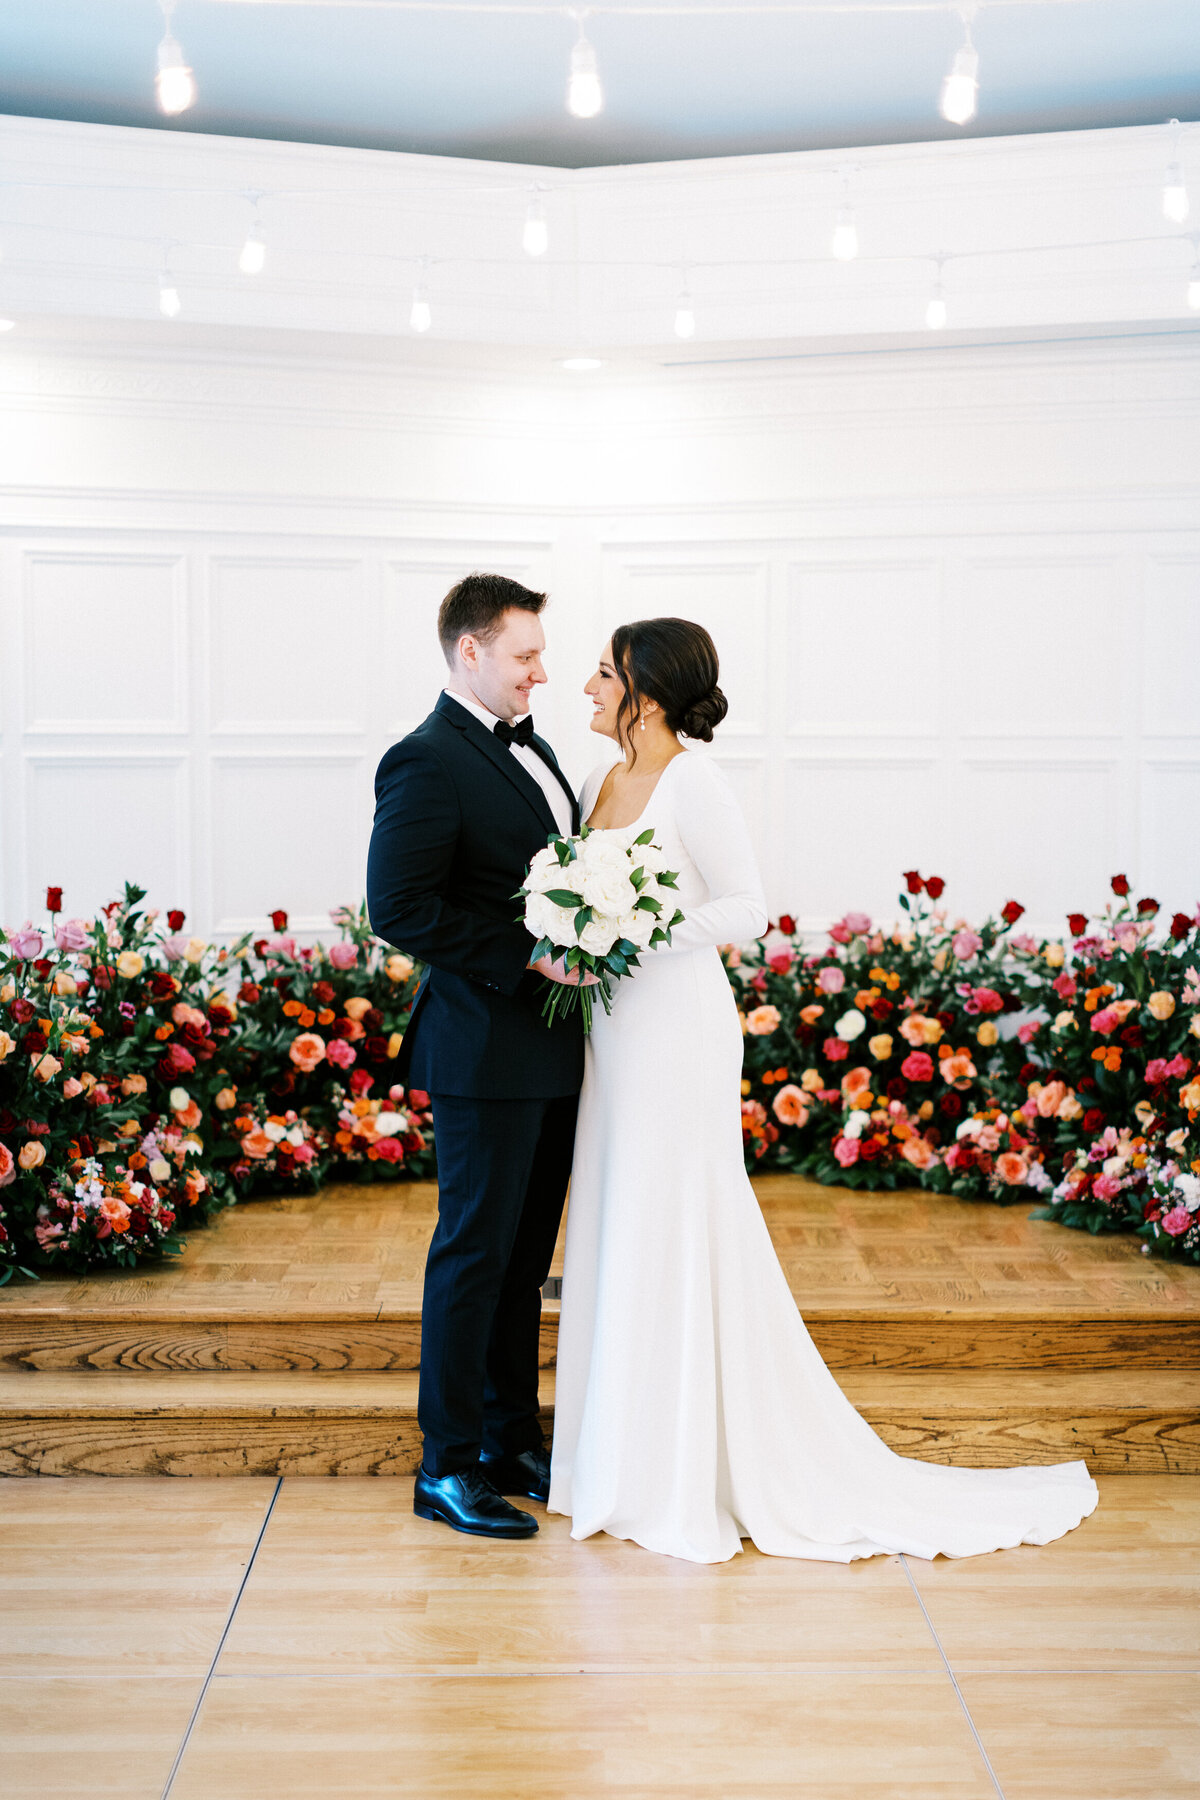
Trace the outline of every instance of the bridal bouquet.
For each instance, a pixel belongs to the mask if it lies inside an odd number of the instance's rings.
[[[676,873],[666,869],[651,828],[632,839],[625,830],[590,829],[585,826],[577,836],[555,836],[536,854],[518,897],[525,899],[523,922],[537,940],[530,961],[565,951],[565,968],[597,975],[596,987],[550,983],[542,1013],[548,1023],[580,1004],[585,1032],[591,1029],[594,993],[598,993],[606,1012],[611,1010],[612,982],[637,966],[640,951],[670,942],[671,930],[684,916],[670,901],[667,891],[676,887]]]

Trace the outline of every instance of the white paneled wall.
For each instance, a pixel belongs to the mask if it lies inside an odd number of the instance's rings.
[[[580,691],[613,624],[665,612],[701,620],[717,638],[732,713],[717,742],[762,852],[772,904],[817,929],[851,905],[891,915],[900,870],[915,865],[947,876],[952,907],[975,915],[1017,896],[1037,925],[1102,902],[1117,867],[1172,907],[1200,898],[1200,351],[1189,337],[816,358],[811,368],[659,371],[565,391],[542,373],[409,370],[277,351],[262,367],[232,339],[217,347],[149,340],[13,349],[0,370],[20,473],[0,502],[0,750],[1,918],[19,922],[57,882],[72,912],[89,910],[135,876],[160,906],[183,905],[197,928],[231,936],[283,905],[303,931],[327,923],[327,907],[361,895],[374,765],[387,745],[426,714],[444,678],[433,623],[440,596],[467,569],[490,568],[551,591],[549,672],[536,714],[578,779],[595,752]]]

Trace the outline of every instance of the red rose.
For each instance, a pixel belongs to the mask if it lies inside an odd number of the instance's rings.
[[[890,1079],[887,1084],[886,1092],[889,1099],[903,1099],[908,1092],[908,1083],[903,1077],[897,1076]]]
[[[1088,922],[1087,916],[1081,913],[1073,912],[1068,915],[1068,926],[1073,937],[1080,937],[1086,933]]]
[[[1009,900],[1002,910],[1002,916],[1009,925],[1015,924],[1025,911],[1025,908],[1014,900]]]
[[[1127,896],[1130,890],[1130,884],[1125,874],[1116,874],[1111,879],[1111,886],[1113,893],[1120,897]]]
[[[250,981],[242,982],[238,992],[238,1000],[245,1004],[253,1004],[259,1001],[261,997],[261,990],[258,985]]]
[[[159,1077],[165,1081],[189,1072],[196,1067],[196,1058],[179,1043],[169,1043],[159,1060],[157,1066]]]
[[[207,1041],[207,1027],[201,1027],[189,1022],[182,1027],[182,1035],[185,1041],[194,1048],[205,1045]]]
[[[1041,1072],[1039,1066],[1027,1061],[1022,1066],[1018,1076],[1019,1085],[1026,1088],[1031,1082],[1039,1077]]]
[[[893,1003],[881,996],[871,1003],[870,1011],[872,1016],[878,1023],[887,1019],[893,1009]]]
[[[223,996],[216,996],[209,1006],[209,1016],[213,1023],[219,1026],[228,1026],[234,1021],[235,1014],[228,1000]]]
[[[62,888],[58,886],[47,887],[46,896],[46,909],[54,915],[62,910]]]
[[[919,872],[914,869],[903,873],[903,878],[906,882],[907,890],[910,894],[920,894],[924,888],[924,884]]]
[[[363,1053],[368,1060],[375,1062],[384,1061],[387,1057],[387,1040],[381,1036],[372,1035],[366,1038],[362,1047]]]
[[[320,980],[313,985],[313,997],[322,1004],[327,1006],[331,1004],[336,996],[333,986],[328,981]]]
[[[963,1110],[964,1103],[961,1095],[953,1091],[949,1091],[941,1097],[939,1104],[940,1109],[945,1116],[949,1118],[958,1117]]]
[[[796,931],[796,924],[794,918],[788,914],[784,914],[780,916],[779,925],[780,932],[788,936],[794,936]]]
[[[272,925],[276,933],[281,933],[286,930],[288,922],[288,913],[280,908],[270,914]]]
[[[374,1077],[361,1067],[357,1067],[351,1073],[348,1085],[351,1092],[357,1096],[365,1095],[374,1084]]]
[[[16,998],[11,1005],[11,1012],[14,1019],[20,1023],[26,1023],[35,1016],[35,1008],[29,1001],[23,998]]]
[[[38,958],[32,963],[33,968],[39,977],[44,980],[50,973],[52,965],[50,960],[45,958]]]
[[[1084,1113],[1082,1123],[1084,1130],[1090,1133],[1098,1132],[1104,1125],[1106,1116],[1102,1108],[1091,1107]]]
[[[255,955],[261,959],[265,954],[267,940],[264,938],[260,938],[253,941],[253,948]]]
[[[934,1015],[934,1016],[941,1025],[944,1032],[949,1032],[954,1026],[954,1015],[948,1011],[943,1010]]]
[[[1094,1078],[1090,1076],[1086,1076],[1079,1079],[1075,1084],[1076,1088],[1080,1091],[1085,1092],[1097,1092],[1097,1084]]]
[[[185,922],[185,913],[177,909],[171,909],[167,915],[168,929],[173,933],[177,933],[182,930]]]
[[[353,1039],[355,1031],[354,1022],[346,1017],[337,1018],[330,1028],[331,1036],[346,1039]]]
[[[1121,1041],[1132,1047],[1137,1047],[1143,1044],[1145,1040],[1144,1031],[1140,1026],[1131,1025],[1124,1028],[1120,1033]]]
[[[274,979],[272,984],[284,999],[288,998],[290,994],[291,984],[291,976],[278,976]]]
[[[161,999],[173,996],[177,990],[177,984],[174,977],[164,971],[154,971],[151,976],[149,982],[149,988],[152,998]]]
[[[925,886],[926,892],[935,900],[940,897],[944,889],[945,883],[942,878],[933,876],[926,879]]]
[[[392,1163],[400,1163],[403,1159],[404,1151],[402,1143],[396,1137],[386,1137],[377,1140],[373,1148],[377,1159]]]
[[[880,1154],[881,1146],[877,1138],[870,1138],[860,1141],[860,1159],[866,1161],[874,1160]]]
[[[382,1030],[384,1022],[382,1012],[377,1008],[371,1006],[362,1016],[361,1022],[368,1033],[377,1033]]]
[[[1183,941],[1189,934],[1192,928],[1193,921],[1185,913],[1177,912],[1173,917],[1170,930],[1172,937],[1179,941]]]
[[[425,1111],[429,1109],[430,1103],[430,1097],[428,1093],[422,1090],[410,1089],[408,1097],[411,1106],[419,1111]]]
[[[23,1040],[23,1049],[30,1054],[46,1051],[48,1039],[40,1028],[34,1027],[27,1032]]]
[[[1152,916],[1156,914],[1160,908],[1160,903],[1155,899],[1146,897],[1138,900],[1136,909],[1139,916],[1143,915]]]

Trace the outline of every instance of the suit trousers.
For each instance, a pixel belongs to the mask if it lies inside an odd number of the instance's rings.
[[[418,1418],[424,1438],[423,1467],[437,1477],[473,1467],[482,1450],[495,1455],[544,1447],[537,1405],[541,1292],[553,1256],[571,1169],[579,1096],[499,1100],[435,1095],[431,1096],[438,1169],[439,1212],[425,1271]]]

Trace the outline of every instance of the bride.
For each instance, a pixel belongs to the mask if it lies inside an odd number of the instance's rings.
[[[776,1256],[743,1164],[740,1110],[742,1046],[736,1007],[716,946],[751,939],[767,929],[767,911],[748,833],[727,779],[713,759],[685,748],[680,737],[708,742],[726,712],[713,642],[700,625],[660,618],[616,629],[586,690],[595,706],[592,728],[624,752],[589,775],[581,797],[582,817],[599,829],[653,831],[677,880],[684,923],[616,991],[611,1017],[596,1010],[580,1104],[567,1227],[549,1510],[570,1516],[577,1540],[601,1531],[694,1562],[726,1561],[747,1537],[765,1553],[838,1562],[896,1552],[960,1557],[1023,1543],[1044,1544],[1076,1526],[1097,1504],[1097,1490],[1083,1462],[1001,1470],[958,1469],[901,1457],[886,1447],[841,1392],[808,1335]]]

